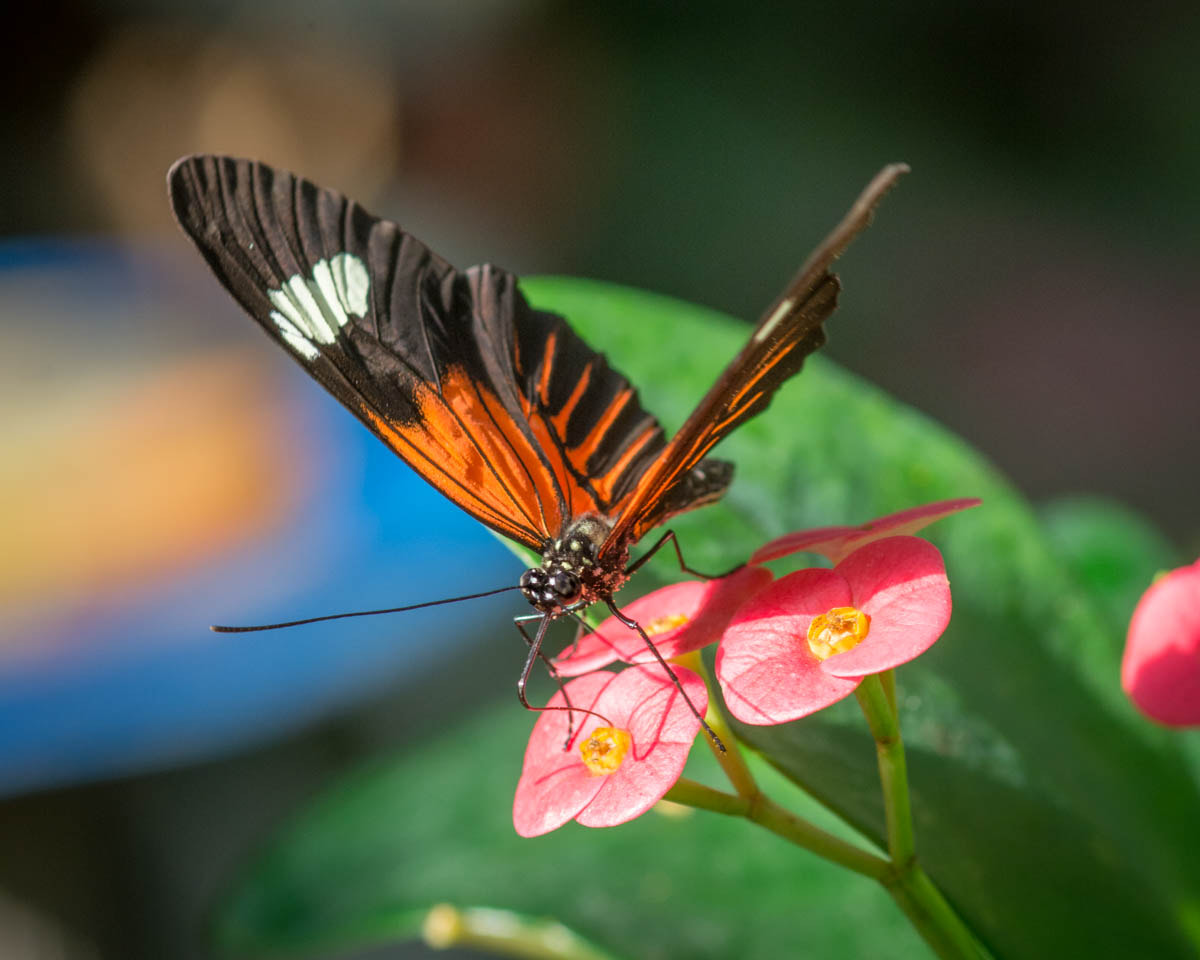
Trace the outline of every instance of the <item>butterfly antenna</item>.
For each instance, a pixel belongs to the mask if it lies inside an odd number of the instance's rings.
[[[512,590],[518,590],[520,586],[507,586],[478,593],[391,608],[333,614],[271,624],[243,626],[211,625],[210,630],[219,633],[242,633],[263,631],[305,625],[314,623],[347,618],[379,615],[402,612],[492,596]]]

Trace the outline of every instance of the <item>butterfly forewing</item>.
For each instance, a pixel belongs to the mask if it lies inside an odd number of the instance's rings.
[[[511,274],[488,265],[460,272],[392,222],[375,217],[344,196],[270,167],[244,160],[203,156],[179,160],[168,176],[175,215],[222,282],[248,312],[318,380],[437,489],[490,527],[535,550],[561,534],[569,519],[588,513],[611,515],[633,494],[644,471],[659,458],[665,444],[659,423],[642,408],[633,387],[555,315],[530,308]]]
[[[712,447],[742,423],[764,410],[780,386],[800,370],[805,358],[826,342],[822,323],[836,308],[840,284],[828,268],[854,237],[869,224],[874,208],[907,167],[899,163],[886,168],[868,185],[844,219],[806,261],[786,289],[762,317],[746,345],[730,363],[656,461],[645,473],[605,544],[605,551],[619,550],[622,544],[633,542],[666,519],[675,492],[692,479],[689,475],[703,466],[702,459]]]

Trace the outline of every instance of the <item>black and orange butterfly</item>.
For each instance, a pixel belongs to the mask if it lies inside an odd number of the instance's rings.
[[[247,312],[317,380],[428,482],[488,527],[541,554],[542,563],[522,574],[519,587],[537,612],[523,620],[540,620],[527,660],[518,687],[523,704],[525,684],[550,620],[602,601],[629,626],[646,636],[613,602],[615,592],[647,557],[674,537],[670,531],[630,567],[630,548],[645,534],[679,513],[716,501],[732,482],[733,464],[705,456],[724,436],[766,407],[775,392],[824,341],[823,322],[835,310],[840,284],[828,267],[869,221],[874,207],[907,166],[884,167],[763,316],[747,342],[670,441],[655,418],[641,407],[635,388],[554,314],[530,307],[512,274],[487,264],[460,272],[394,223],[374,216],[345,196],[261,163],[216,156],[191,156],[174,163],[167,178],[174,213],[220,280]]]

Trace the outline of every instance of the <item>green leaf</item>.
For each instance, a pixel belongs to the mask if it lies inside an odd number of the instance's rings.
[[[1183,560],[1160,532],[1126,506],[1095,498],[1073,497],[1042,504],[1038,511],[1052,549],[1078,584],[1114,624],[1127,624],[1140,597],[1158,573],[1181,565]]]
[[[1160,573],[1182,566],[1192,559],[1179,553],[1154,526],[1126,506],[1097,498],[1071,497],[1040,505],[1038,511],[1053,551],[1081,588],[1099,609],[1107,610],[1109,621],[1118,627],[1107,640],[1108,673],[1117,672],[1123,653],[1126,630],[1134,610],[1142,595]],[[1200,738],[1178,733],[1162,733],[1178,749],[1195,782],[1200,783]],[[1200,930],[1199,911],[1196,921]]]
[[[725,570],[770,536],[810,526],[860,522],[894,510],[949,497],[981,496],[984,506],[944,521],[928,532],[946,556],[956,602],[952,627],[932,651],[899,672],[901,715],[910,752],[919,855],[926,869],[982,939],[1000,957],[1196,955],[1187,932],[1200,904],[1198,793],[1170,739],[1139,718],[1121,696],[1112,654],[1124,629],[1058,558],[1033,512],[981,457],[925,417],[817,357],[779,395],[769,411],[731,436],[718,453],[736,462],[738,475],[724,502],[672,521],[692,567]],[[794,955],[897,955],[898,915],[881,892],[741,823],[703,814],[678,823],[654,817],[601,833],[573,827],[537,841],[519,841],[509,833],[508,808],[528,721],[514,708],[499,719],[362,774],[333,791],[288,829],[241,888],[223,925],[226,946],[250,953],[355,941],[388,917],[441,900],[553,914],[596,942],[630,957]],[[677,427],[743,341],[749,329],[701,308],[636,291],[583,281],[545,278],[522,283],[534,304],[562,313],[640,387],[644,403],[670,428]],[[873,745],[851,700],[808,720],[775,728],[739,728],[772,764],[878,843],[883,836]],[[630,595],[677,575],[670,555],[656,558],[629,588]]]
[[[405,757],[368,766],[335,786],[288,826],[248,876],[222,918],[218,942],[224,954],[239,956],[300,956],[415,936],[420,909],[441,902],[506,908],[529,915],[552,915],[591,941],[627,958],[776,958],[790,954],[798,942],[816,957],[920,952],[919,941],[884,893],[862,879],[816,859],[739,820],[696,812],[680,818],[652,813],[617,829],[597,831],[572,824],[543,838],[519,839],[511,824],[511,802],[531,719],[508,700]],[[695,751],[701,776],[712,777],[703,744]]]

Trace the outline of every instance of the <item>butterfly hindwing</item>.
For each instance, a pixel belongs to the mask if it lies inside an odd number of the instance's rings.
[[[199,155],[178,161],[168,176],[174,213],[222,282],[245,309],[321,383],[435,487],[490,527],[535,550],[560,533],[567,519],[590,512],[611,516],[634,493],[641,477],[666,446],[660,426],[641,406],[632,386],[555,315],[530,308],[511,274],[488,265],[460,272],[392,222],[377,218],[340,194],[260,163]]]

